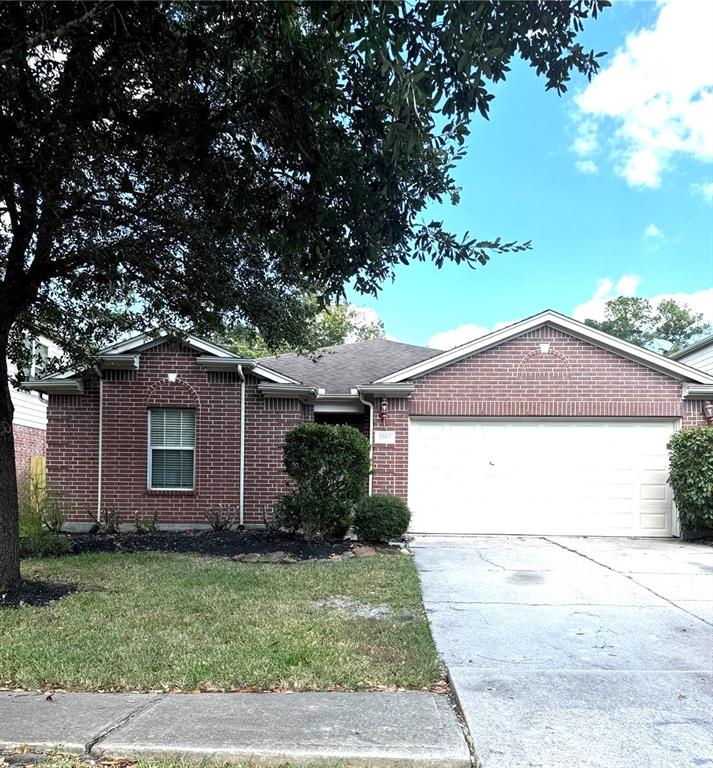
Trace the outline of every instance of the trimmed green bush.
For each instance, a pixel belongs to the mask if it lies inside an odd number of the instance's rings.
[[[410,523],[411,513],[405,500],[397,496],[385,494],[375,494],[370,497],[364,497],[357,504],[354,510],[354,527],[360,537],[367,541],[374,542],[387,542],[391,540],[400,539],[406,532]]]
[[[669,441],[668,447],[670,454],[670,471],[668,481],[672,488],[682,527],[686,529],[713,528],[713,427],[696,427],[677,432]]]
[[[301,531],[306,539],[325,538],[343,538],[351,523],[354,504],[365,494],[370,470],[370,453],[368,440],[355,428],[348,426],[335,426],[320,424],[303,424],[296,427],[286,435],[283,451],[285,469],[295,483],[295,490],[279,501],[275,510],[275,524],[292,532]]]

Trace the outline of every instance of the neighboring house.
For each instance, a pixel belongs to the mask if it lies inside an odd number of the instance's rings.
[[[713,375],[713,334],[699,341],[671,356],[672,358],[692,367]]]
[[[287,430],[304,421],[353,424],[372,436],[372,491],[397,494],[408,499],[413,512],[412,531],[440,533],[503,533],[671,536],[678,532],[667,475],[667,441],[675,430],[705,423],[704,404],[713,398],[713,376],[613,337],[552,311],[547,311],[446,352],[379,339],[324,349],[316,360],[291,354],[249,361],[192,336],[180,343],[140,336],[105,349],[97,360],[97,374],[53,376],[25,385],[49,394],[48,461],[49,485],[68,502],[72,523],[91,521],[102,507],[116,508],[127,523],[137,514],[157,514],[163,525],[193,526],[205,523],[204,513],[212,506],[234,505],[245,525],[261,525],[288,483],[282,467],[282,444]]]
[[[47,419],[47,398],[39,392],[17,389],[11,385],[11,399],[14,407],[13,428],[17,479],[20,485],[27,483],[29,479],[30,461],[32,456],[45,456]],[[33,342],[33,359],[27,374],[31,378],[41,375],[44,369],[44,365],[50,357],[59,356],[60,350],[46,338],[41,337]],[[18,370],[8,361],[9,373],[13,378]]]

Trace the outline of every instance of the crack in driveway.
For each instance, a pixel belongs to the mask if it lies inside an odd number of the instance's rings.
[[[710,627],[713,627],[713,623],[687,610],[672,600],[657,592],[653,589],[638,581],[631,575],[621,571],[575,549],[553,540],[548,537],[544,536],[541,539],[562,549],[572,553],[601,567],[628,579],[632,582],[675,608]]]

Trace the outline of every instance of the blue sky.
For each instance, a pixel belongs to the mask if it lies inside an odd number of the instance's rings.
[[[451,231],[479,236],[534,241],[531,252],[494,257],[488,265],[479,269],[449,265],[439,271],[430,264],[416,263],[397,269],[394,282],[386,284],[377,299],[349,293],[351,303],[374,310],[384,322],[387,335],[402,341],[445,348],[549,307],[577,317],[600,316],[605,299],[622,294],[653,298],[673,294],[713,319],[713,52],[708,35],[713,27],[713,2],[673,0],[664,3],[619,1],[585,29],[584,46],[610,52],[602,61],[603,71],[589,87],[585,78],[575,79],[564,98],[544,90],[544,82],[519,60],[506,82],[495,88],[490,121],[474,118],[467,157],[455,172],[462,192],[460,205],[433,207],[427,217],[442,219]]]

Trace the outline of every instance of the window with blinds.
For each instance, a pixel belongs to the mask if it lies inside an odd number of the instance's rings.
[[[149,409],[149,452],[148,485],[150,489],[191,490],[194,486],[195,454],[195,411],[186,409]]]

